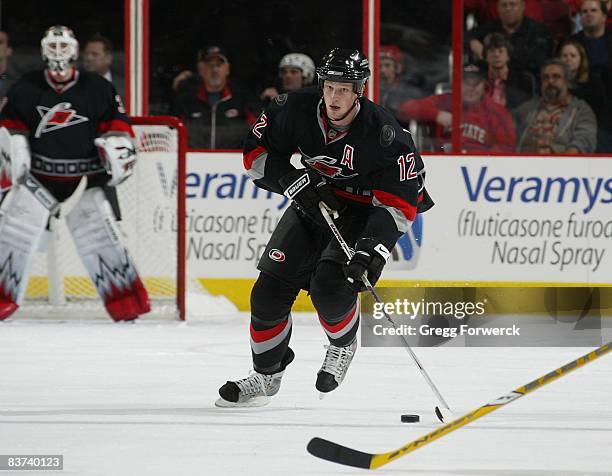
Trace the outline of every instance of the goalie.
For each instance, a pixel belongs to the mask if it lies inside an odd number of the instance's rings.
[[[130,321],[151,310],[148,296],[116,226],[120,216],[115,187],[131,175],[136,159],[133,133],[120,98],[112,84],[97,74],[78,71],[75,66],[79,45],[72,31],[64,26],[53,26],[46,31],[41,42],[41,52],[46,68],[26,74],[12,86],[0,107],[0,268],[0,320],[5,319],[17,310],[24,297],[33,256],[37,250],[50,218],[59,213],[59,204],[71,196],[82,179],[86,176],[87,184],[81,198],[65,218],[79,254],[110,316],[116,321]]]

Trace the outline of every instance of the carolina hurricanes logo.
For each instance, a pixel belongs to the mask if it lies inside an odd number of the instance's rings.
[[[347,175],[343,174],[343,168],[339,166],[335,165],[338,161],[337,159],[327,156],[319,156],[311,157],[306,154],[299,148],[301,154],[303,155],[304,160],[309,166],[328,178],[349,179],[358,176],[358,173]]]
[[[269,252],[268,256],[273,260],[277,262],[284,262],[285,260],[285,254],[281,251],[277,249],[271,249]]]
[[[88,121],[89,121],[89,118],[77,114],[75,109],[71,109],[71,103],[67,102],[61,102],[50,108],[43,106],[35,106],[41,118],[35,133],[35,137],[38,138],[44,133],[55,131],[55,130],[71,126]]]

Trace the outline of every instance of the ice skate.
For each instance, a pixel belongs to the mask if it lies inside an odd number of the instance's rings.
[[[277,373],[266,375],[253,370],[246,378],[235,381],[227,381],[219,390],[220,398],[215,402],[215,406],[224,408],[239,407],[259,407],[267,405],[270,401],[272,396],[278,393],[285,368],[294,359],[294,352],[289,348],[283,362],[283,369]]]
[[[341,384],[344,379],[357,348],[357,340],[355,339],[352,343],[344,347],[338,347],[332,344],[325,346],[326,350],[325,358],[322,366],[317,375],[316,387],[321,393],[321,399],[327,393],[335,389]]]

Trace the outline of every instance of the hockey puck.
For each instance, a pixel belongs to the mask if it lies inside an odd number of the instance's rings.
[[[402,414],[401,417],[401,422],[406,423],[413,423],[421,421],[419,415],[413,414]]]

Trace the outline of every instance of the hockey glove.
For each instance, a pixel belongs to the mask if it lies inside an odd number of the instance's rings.
[[[344,273],[351,287],[359,292],[363,291],[365,287],[363,283],[363,276],[367,271],[367,278],[373,286],[380,276],[385,265],[390,255],[390,253],[386,247],[376,239],[370,238],[360,238],[357,242],[355,248],[355,253],[348,263],[344,267]]]
[[[318,224],[322,226],[327,226],[319,208],[319,203],[324,202],[332,216],[337,216],[345,207],[342,203],[336,196],[330,186],[317,172],[307,169],[297,169],[290,172],[279,179],[279,183],[283,189],[284,195],[294,201],[300,209],[310,218]]]
[[[95,139],[94,142],[98,150],[101,161],[106,171],[111,177],[108,183],[109,186],[115,186],[120,184],[132,175],[134,166],[137,158],[135,147],[130,137],[126,135],[109,133],[104,136]]]

